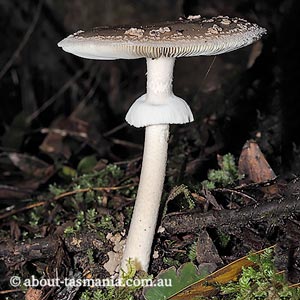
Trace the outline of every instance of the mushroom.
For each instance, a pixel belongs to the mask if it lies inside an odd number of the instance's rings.
[[[210,18],[203,18],[198,15],[160,24],[135,27],[128,26],[108,27],[100,27],[87,31],[79,31],[67,37],[58,44],[65,51],[84,58],[105,60],[146,58],[147,64],[147,92],[135,101],[126,115],[126,122],[136,127],[146,127],[144,151],[140,181],[132,218],[121,265],[122,270],[127,270],[127,263],[129,259],[134,262],[137,269],[148,270],[152,245],[155,232],[166,170],[169,124],[181,124],[193,121],[193,115],[187,103],[182,99],[174,95],[172,89],[173,69],[176,58],[186,56],[215,55],[229,52],[248,45],[259,39],[267,30],[240,18],[232,18],[221,16]]]

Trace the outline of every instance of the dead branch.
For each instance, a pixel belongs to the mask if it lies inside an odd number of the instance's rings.
[[[7,266],[16,264],[21,262],[25,260],[28,261],[35,259],[39,259],[45,257],[54,257],[58,249],[61,244],[60,240],[53,237],[48,237],[43,239],[36,239],[29,243],[19,242],[15,243],[12,241],[6,241],[0,244],[0,258],[4,260]]]
[[[295,214],[300,213],[300,195],[292,196],[283,198],[264,203],[256,204],[258,205],[244,207],[238,210],[230,210],[226,209],[219,211],[210,211],[206,213],[197,212],[189,213],[175,213],[167,215],[163,220],[162,225],[169,233],[174,234],[183,233],[198,232],[204,228],[216,228],[233,229],[243,227],[250,223],[267,221],[273,224],[281,220],[287,219]]]
[[[44,238],[38,238],[26,243],[22,242],[16,242],[9,240],[3,241],[0,245],[0,259],[3,259],[7,267],[15,265],[25,261],[28,261],[45,258],[50,259],[56,256],[57,252],[61,247],[65,247],[69,253],[76,253],[89,250],[87,249],[96,249],[101,250],[103,246],[103,243],[100,239],[98,234],[96,233],[89,232],[89,234],[80,233],[70,237],[51,236]]]

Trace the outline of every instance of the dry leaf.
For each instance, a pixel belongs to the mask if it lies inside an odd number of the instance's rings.
[[[66,158],[70,158],[71,154],[71,150],[68,145],[64,141],[65,137],[70,136],[81,139],[87,139],[88,135],[88,124],[80,119],[73,117],[61,119],[56,119],[52,124],[50,129],[46,128],[42,129],[42,133],[48,133],[43,142],[40,146],[40,149],[45,152],[50,154],[59,156],[62,155]]]
[[[34,191],[42,184],[48,181],[49,178],[54,174],[55,170],[54,166],[47,163],[35,157],[26,154],[22,154],[14,152],[10,152],[12,153],[5,154],[6,162],[5,168],[3,174],[6,170],[6,175],[2,181],[0,185],[0,199],[15,199],[13,198],[21,199],[28,196]],[[19,169],[22,173],[21,174],[22,178],[20,178],[19,171],[14,171],[15,167]]]
[[[236,281],[241,273],[243,268],[247,268],[248,267],[256,265],[249,260],[247,256],[244,257],[239,259],[233,262],[211,274],[197,282],[188,287],[174,296],[169,299],[174,300],[191,300],[196,299],[201,296],[206,297],[215,295],[219,290],[216,284],[225,284],[231,281]],[[265,249],[254,253],[257,254],[262,253]]]
[[[270,166],[261,150],[256,142],[252,140],[248,140],[244,145],[239,159],[238,167],[240,173],[245,175],[245,178],[243,180],[244,183],[259,183],[269,181],[275,179],[276,175]],[[264,192],[271,194],[275,194],[279,191],[276,185],[274,185],[263,189]]]
[[[196,251],[197,257],[196,257],[198,264],[208,263],[213,264],[222,264],[223,262],[219,255],[217,250],[212,240],[206,230],[204,230],[199,233],[199,236],[197,242]]]
[[[34,289],[30,287],[27,291],[25,296],[25,300],[41,300],[42,298],[42,291],[37,289]]]

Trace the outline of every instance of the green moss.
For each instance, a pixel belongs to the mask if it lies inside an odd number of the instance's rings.
[[[53,184],[49,186],[49,191],[56,196],[68,191],[68,192],[83,189],[91,189],[95,187],[105,187],[113,185],[124,177],[124,173],[119,166],[113,164],[109,164],[103,169],[99,171],[95,171],[78,176],[77,173],[74,173],[73,179],[71,184],[66,187],[58,186],[57,184]],[[95,196],[92,190],[84,194],[88,198],[94,198]],[[83,196],[80,194],[78,194],[78,197]]]
[[[257,265],[257,268],[250,267],[244,268],[238,281],[227,284],[220,287],[221,293],[224,297],[224,299],[237,300],[274,300],[272,299],[281,300],[300,300],[300,288],[290,288],[285,278],[284,274],[278,272],[276,269],[274,264],[273,249],[270,248],[265,250],[262,254],[250,255],[249,259]]]
[[[37,213],[36,209],[34,209],[30,211],[29,218],[30,218],[29,223],[32,226],[36,226],[38,225],[41,218],[40,214]]]
[[[168,202],[174,199],[178,196],[182,194],[184,198],[181,202],[182,209],[186,208],[191,209],[195,208],[195,203],[193,198],[189,189],[186,185],[182,184],[183,185],[176,186],[172,189],[169,195],[167,200]]]
[[[58,196],[58,195],[63,193],[64,191],[65,193],[65,189],[61,187],[59,187],[55,182],[54,184],[50,184],[48,188],[50,193],[54,195],[54,196]]]
[[[93,254],[94,255],[93,249],[88,249],[87,252],[87,256],[89,261],[89,265],[90,263],[91,265],[95,263],[94,258]]]
[[[194,244],[193,242],[189,248],[188,253],[188,257],[191,262],[194,262],[196,260],[197,256],[197,242],[194,242]]]
[[[85,230],[93,231],[97,231],[101,230],[101,232],[113,232],[117,230],[117,229],[113,222],[113,217],[109,215],[102,216],[99,218],[98,214],[96,210],[97,209],[91,208],[93,209],[89,209],[85,212],[81,211],[77,213],[75,221],[73,226],[68,226],[64,231],[65,235],[71,235],[77,232]]]
[[[176,268],[180,267],[181,263],[177,260],[169,257],[163,257],[163,261],[165,265],[166,264],[169,267],[175,266]]]
[[[88,290],[82,293],[79,300],[130,300],[139,299],[134,296],[144,287],[137,285],[126,285],[126,280],[145,279],[152,279],[152,277],[148,275],[144,272],[137,272],[135,266],[129,261],[127,266],[129,271],[122,274],[121,278],[122,282],[121,282],[120,286],[107,286],[101,289]]]
[[[209,170],[208,175],[208,180],[203,181],[202,184],[203,188],[205,188],[209,190],[211,190],[217,187],[224,187],[232,185],[236,181],[240,179],[241,177],[238,172],[238,168],[235,163],[234,157],[231,153],[224,155],[219,163],[221,169],[217,170]]]
[[[231,239],[230,235],[227,234],[222,231],[223,230],[218,229],[217,231],[218,237],[218,241],[219,243],[222,248],[226,248],[231,240]]]

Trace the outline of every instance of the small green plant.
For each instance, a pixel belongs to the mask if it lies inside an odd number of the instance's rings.
[[[172,297],[187,287],[192,285],[205,277],[209,274],[207,266],[200,266],[198,267],[192,263],[189,262],[182,265],[178,268],[172,267],[160,272],[160,274],[156,277],[154,286],[146,286],[143,291],[144,298],[147,300],[152,300],[173,299]],[[164,284],[160,285],[159,282],[164,282]],[[184,297],[179,298],[184,300]],[[192,299],[190,296],[188,299]],[[198,298],[192,298],[196,300]]]
[[[236,181],[241,178],[238,172],[238,169],[235,163],[234,157],[232,154],[228,153],[222,157],[219,163],[219,165],[221,169],[217,170],[209,170],[208,175],[208,179],[202,182],[202,187],[211,190],[217,187],[225,187],[231,185]]]
[[[79,188],[88,188],[105,186],[109,186],[112,182],[112,181],[121,180],[124,175],[124,173],[119,166],[112,164],[108,164],[104,169],[99,171],[95,171],[91,173],[84,174],[75,178],[74,177],[74,184],[78,185],[77,186],[77,190]]]
[[[218,229],[217,232],[218,237],[218,241],[220,245],[222,248],[226,248],[230,242],[231,240],[231,239],[230,235],[227,234],[222,231],[223,230]]]
[[[167,202],[171,201],[172,200],[178,196],[178,195],[183,194],[184,198],[185,201],[183,205],[185,207],[186,205],[188,209],[192,209],[195,208],[195,202],[191,194],[191,192],[187,186],[183,184],[174,187],[171,191],[168,197]]]
[[[65,188],[64,190],[61,186],[60,188],[55,182],[54,184],[50,184],[48,188],[50,193],[54,195],[55,196],[57,196],[62,193],[65,192]]]
[[[64,185],[60,186],[55,183],[49,186],[49,190],[51,194],[55,197],[61,197],[72,196],[71,201],[65,201],[69,205],[74,207],[77,211],[79,206],[83,203],[90,206],[97,203],[102,205],[103,197],[103,193],[106,188],[114,187],[120,185],[128,185],[128,188],[123,188],[117,189],[114,193],[118,194],[125,197],[134,198],[136,191],[136,186],[132,183],[131,179],[124,180],[125,175],[123,170],[117,165],[113,164],[108,164],[105,168],[99,171],[91,171],[88,173],[78,175],[76,172],[72,177],[71,183]],[[103,188],[103,191],[100,189]]]
[[[116,287],[107,287],[107,288],[100,290],[86,291],[81,295],[80,300],[133,300],[135,299],[132,293],[128,291],[127,292],[124,288]]]
[[[116,229],[113,223],[113,217],[109,215],[101,216],[100,220],[99,221],[97,220],[98,216],[96,209],[92,208],[93,209],[89,209],[85,212],[81,211],[77,213],[75,221],[73,226],[69,226],[63,231],[67,235],[71,235],[77,232],[84,230],[92,230],[97,231],[100,229],[103,231],[112,232],[116,230]]]
[[[196,260],[197,256],[197,241],[194,242],[194,244],[193,242],[189,248],[188,253],[188,257],[191,262],[194,262]]]
[[[73,175],[72,180],[71,186],[70,184],[67,189],[56,184],[49,185],[49,191],[56,196],[68,191],[68,192],[83,189],[87,189],[97,187],[104,187],[112,185],[119,181],[123,178],[124,174],[123,170],[118,166],[114,164],[108,164],[105,168],[99,171],[95,171],[83,174],[79,176],[77,173],[74,173],[74,177]],[[92,198],[95,195],[92,193]]]
[[[122,273],[120,286],[107,286],[101,289],[94,290],[90,290],[86,291],[81,294],[80,300],[132,300],[137,299],[135,296],[140,289],[144,288],[140,285],[126,285],[127,280],[133,280],[130,282],[139,282],[134,280],[139,278],[142,282],[142,279],[153,279],[144,272],[138,273],[133,263],[130,260],[128,263],[128,271]]]
[[[225,297],[222,299],[239,300],[300,300],[300,288],[290,288],[283,274],[278,272],[274,266],[273,249],[270,248],[265,250],[262,254],[250,255],[249,259],[257,265],[257,268],[251,267],[244,268],[238,281],[229,283],[220,287],[221,289],[221,293]]]
[[[137,272],[137,269],[135,263],[130,258],[126,263],[127,270],[125,273],[125,271],[121,269],[121,279],[123,282],[127,282],[126,281],[134,278]]]
[[[92,229],[96,227],[97,226],[96,222],[97,214],[98,214],[95,208],[91,208],[93,209],[88,209],[86,212],[85,216],[85,220],[86,226],[90,229]]]
[[[89,265],[90,263],[91,265],[95,263],[94,258],[94,253],[93,249],[88,249],[87,252],[87,256],[89,261]]]
[[[36,226],[38,225],[41,218],[37,211],[38,210],[33,210],[30,212],[30,216],[29,214],[30,219],[29,224],[32,226]]]
[[[76,230],[73,228],[75,227],[69,226],[65,228],[64,232],[65,236],[70,236],[74,234],[75,234]]]
[[[102,289],[101,291],[100,289],[98,290],[89,290],[82,293],[80,297],[80,300],[103,300],[107,299],[105,294]]]
[[[115,229],[115,227],[113,223],[113,217],[110,215],[106,215],[100,218],[102,219],[97,223],[97,228],[103,230],[110,231],[114,231]]]
[[[67,185],[59,186],[55,184],[49,186],[49,190],[52,195],[58,199],[64,198],[64,206],[71,208],[77,213],[74,221],[74,225],[67,227],[64,231],[66,235],[71,235],[79,231],[86,230],[91,230],[98,231],[101,236],[105,237],[107,231],[111,232],[116,230],[116,227],[111,216],[99,216],[95,208],[95,207],[99,207],[99,204],[107,207],[114,206],[113,202],[108,202],[111,198],[106,196],[112,186],[113,195],[130,198],[136,193],[136,186],[132,183],[131,179],[124,180],[125,173],[118,165],[112,164],[108,164],[106,167],[99,171],[94,171],[90,169],[90,166],[87,168],[80,166],[80,172],[75,172],[71,182]],[[32,224],[36,224],[40,221],[33,215],[31,219]],[[61,224],[60,218],[56,218],[55,222]],[[95,159],[91,158],[92,166]],[[89,172],[87,173],[81,174],[84,172]]]
[[[181,264],[178,260],[168,257],[163,257],[163,261],[165,265],[166,264],[168,267],[175,266],[177,268],[178,266],[179,268]]]

